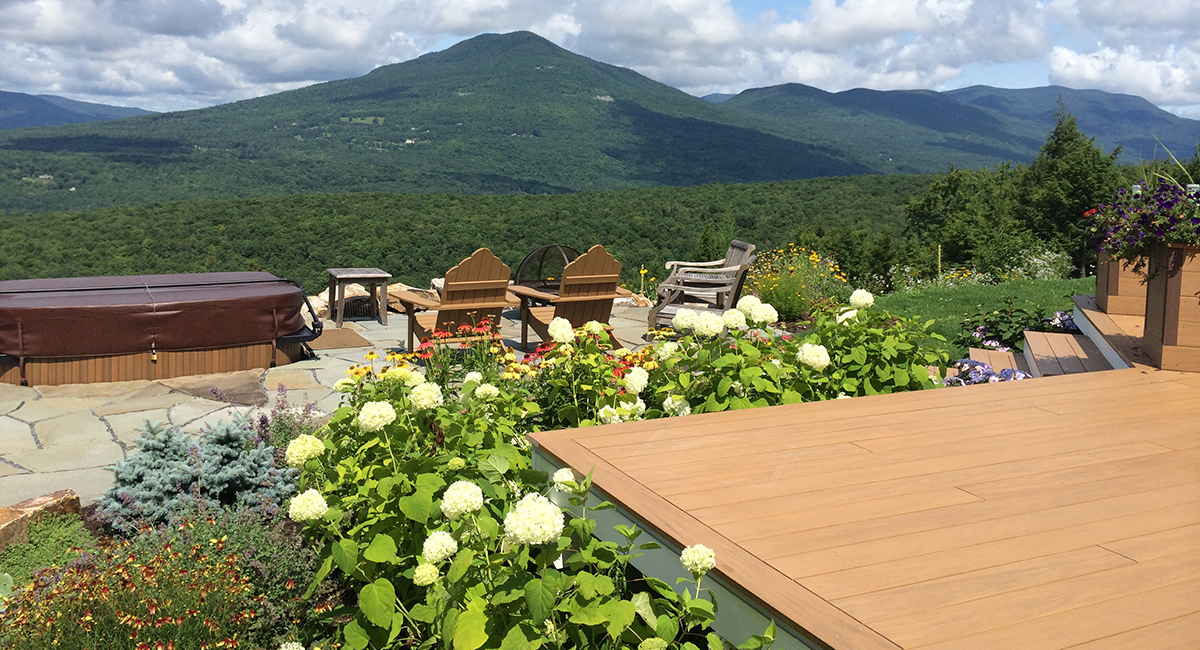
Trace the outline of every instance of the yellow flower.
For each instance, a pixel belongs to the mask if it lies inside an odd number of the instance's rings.
[[[379,355],[373,350],[370,350],[365,356],[366,359],[371,361],[379,359]]]

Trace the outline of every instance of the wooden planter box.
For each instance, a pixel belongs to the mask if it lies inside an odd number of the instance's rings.
[[[1163,369],[1200,372],[1200,246],[1187,246],[1172,244],[1161,244],[1152,251],[1149,262],[1150,279],[1146,286],[1146,313],[1143,349],[1156,365]]]
[[[1144,316],[1146,312],[1146,286],[1143,282],[1144,276],[1133,271],[1134,261],[1122,262],[1110,259],[1107,253],[1100,252],[1097,266],[1095,300],[1100,311],[1111,314]]]

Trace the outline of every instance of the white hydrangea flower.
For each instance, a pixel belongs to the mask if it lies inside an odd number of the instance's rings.
[[[725,328],[725,324],[721,316],[711,312],[704,312],[697,314],[693,328],[695,333],[700,336],[709,338],[719,336]]]
[[[561,492],[571,492],[570,488],[566,483],[573,482],[575,478],[573,471],[569,468],[561,468],[554,473],[552,477],[552,484],[555,489]]]
[[[625,387],[628,393],[639,394],[645,389],[649,378],[648,373],[643,367],[633,367],[625,374]]]
[[[622,347],[612,351],[613,357],[620,359],[632,353],[626,348]]]
[[[436,567],[431,564],[423,564],[417,566],[414,571],[413,581],[416,586],[425,587],[433,584],[440,577],[440,573]]]
[[[747,317],[751,317],[751,312],[754,307],[761,304],[761,300],[757,297],[753,295],[747,295],[740,298],[736,305],[736,309],[743,312]]]
[[[290,442],[285,451],[285,462],[292,467],[302,467],[307,460],[318,457],[324,453],[325,449],[324,445],[320,439],[310,434],[302,434]]]
[[[843,392],[839,392],[839,393],[835,399],[849,399],[853,396],[847,394]]]
[[[278,650],[305,650],[305,647],[301,643],[293,641],[289,641],[281,644]]]
[[[477,371],[470,371],[464,376],[463,383],[467,383],[472,382],[479,384],[483,381],[483,377],[481,373]]]
[[[672,416],[683,416],[691,414],[689,402],[683,396],[677,395],[671,395],[664,399],[663,406],[665,412]]]
[[[565,521],[563,511],[540,494],[532,493],[525,495],[504,518],[504,532],[506,540],[511,544],[517,545],[521,544],[536,545],[549,543],[557,540],[561,535]]]
[[[499,389],[495,386],[489,383],[482,383],[477,386],[474,392],[475,396],[486,401],[490,401],[499,396]]]
[[[289,517],[296,521],[306,521],[320,519],[328,512],[328,507],[324,497],[315,489],[311,488],[305,492],[295,496],[291,499],[289,507]]]
[[[360,410],[358,420],[362,429],[367,432],[374,432],[395,421],[397,414],[391,403],[384,401],[375,401],[364,404]]]
[[[604,405],[598,412],[598,417],[602,424],[614,424],[623,421],[623,419],[618,411],[611,405]]]
[[[871,307],[874,303],[874,297],[872,293],[863,289],[856,289],[851,295],[849,299],[849,305],[855,309],[862,309]]]
[[[818,371],[824,370],[830,363],[830,358],[827,350],[824,346],[817,344],[805,343],[800,346],[797,355],[797,361]]]
[[[760,325],[768,325],[776,322],[780,319],[777,311],[773,306],[767,303],[761,303],[752,307],[748,316],[749,320]]]
[[[845,310],[840,313],[836,318],[837,325],[843,324],[848,321],[856,319],[858,312],[856,308],[851,310]]]
[[[646,407],[645,403],[642,398],[638,397],[635,402],[625,402],[621,405],[630,412],[626,419],[631,420],[641,418],[645,411]]]
[[[414,369],[406,369],[407,373],[403,378],[403,381],[406,386],[410,388],[414,388],[423,384],[426,382],[426,378],[424,374]]]
[[[574,341],[574,330],[569,321],[564,318],[559,317],[555,317],[550,324],[548,328],[548,332],[552,340],[557,343],[562,344],[570,343]]]
[[[604,333],[604,325],[594,320],[592,320],[585,323],[582,328],[585,333],[591,335],[598,336]]]
[[[681,562],[686,570],[695,575],[702,575],[711,570],[715,567],[715,554],[713,550],[701,544],[686,547],[681,554]]]
[[[350,392],[355,387],[356,383],[354,380],[347,378],[337,380],[334,385],[334,390],[341,392]]]
[[[471,481],[460,480],[450,485],[443,494],[440,508],[444,516],[451,521],[466,513],[478,511],[483,506],[483,496],[481,488]]]
[[[690,309],[683,308],[678,310],[676,314],[673,318],[671,324],[672,329],[678,331],[691,330],[695,325],[697,316],[696,312]]]
[[[731,330],[743,330],[747,329],[747,324],[746,315],[740,310],[735,309],[726,311],[721,315],[725,326]]]
[[[443,396],[439,384],[428,382],[416,386],[412,391],[410,398],[414,407],[419,410],[426,410],[435,408],[443,404]]]
[[[422,549],[422,554],[428,563],[436,564],[454,555],[458,549],[457,543],[448,532],[439,530],[431,533],[424,543]]]
[[[655,349],[654,354],[655,358],[660,361],[663,361],[675,355],[679,350],[679,344],[673,341],[668,341],[661,344]]]

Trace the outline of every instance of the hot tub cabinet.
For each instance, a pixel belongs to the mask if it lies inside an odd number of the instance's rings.
[[[157,379],[268,367],[290,363],[310,353],[305,343],[319,336],[321,325],[298,284],[264,272],[217,273],[19,280],[0,282],[0,383],[42,385]],[[300,311],[307,306],[313,325],[308,327]]]

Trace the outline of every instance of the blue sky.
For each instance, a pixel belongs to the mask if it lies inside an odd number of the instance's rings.
[[[835,92],[851,88],[946,90],[976,84],[1015,88],[1053,84],[1139,95],[1180,115],[1200,120],[1200,13],[1195,0],[1156,0],[1152,8],[1115,0],[358,0],[0,0],[0,89],[162,110],[195,108],[257,96],[318,82],[361,75],[380,65],[407,60],[484,32],[533,31],[577,53],[634,70],[698,96],[797,81]]]

